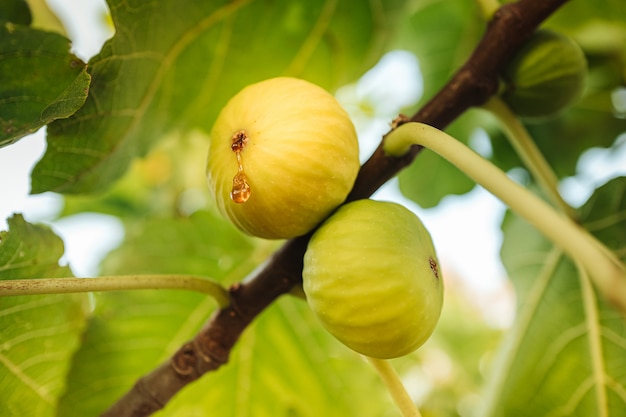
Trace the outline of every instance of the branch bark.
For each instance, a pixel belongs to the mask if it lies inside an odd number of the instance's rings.
[[[193,340],[186,343],[166,362],[137,381],[135,385],[106,412],[101,417],[136,417],[147,416],[164,407],[177,392],[206,373],[215,370],[228,361],[229,353],[242,333],[255,317],[280,296],[288,292],[293,286],[301,283],[302,260],[310,234],[287,241],[271,258],[267,263],[244,282],[230,288],[232,302],[229,307],[216,311]],[[519,0],[518,2],[505,5],[496,12],[483,37],[469,58],[446,85],[410,119],[442,129],[471,107],[481,105],[497,92],[499,81],[498,75],[515,52],[531,35],[540,24],[568,0]],[[382,143],[362,166],[348,201],[366,198],[413,161],[420,151],[420,147],[413,147],[410,153],[400,158],[384,156]]]

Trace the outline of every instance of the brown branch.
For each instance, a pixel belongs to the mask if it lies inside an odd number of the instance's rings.
[[[207,372],[217,369],[228,361],[229,353],[242,333],[255,317],[280,296],[301,282],[302,260],[310,234],[289,241],[275,253],[265,266],[243,283],[234,285],[230,290],[233,303],[227,308],[216,311],[195,338],[181,347],[170,360],[140,379],[103,417],[135,417],[146,416],[162,408],[181,389]],[[410,119],[420,121],[442,129],[468,109],[486,102],[497,90],[499,81],[498,75],[511,56],[545,19],[568,0],[520,0],[515,3],[505,5],[496,12],[483,37],[467,61],[441,90]],[[382,185],[411,163],[421,150],[415,146],[409,154],[400,158],[386,157],[383,152],[381,144],[367,162],[362,166],[354,187],[347,201],[368,197]]]

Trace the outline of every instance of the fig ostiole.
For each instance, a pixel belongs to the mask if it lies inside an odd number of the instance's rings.
[[[503,76],[505,88],[502,94],[502,98],[518,116],[525,118],[544,118],[554,116],[573,104],[581,97],[584,89],[587,72],[587,62],[581,47],[571,39],[563,35],[553,31],[543,29],[538,31],[523,45],[503,71]]]
[[[284,239],[306,234],[326,218],[346,197],[353,185],[360,166],[356,131],[347,113],[333,96],[322,88],[304,80],[286,77],[278,77],[247,86],[230,99],[219,115],[212,129],[207,169],[208,182],[219,210],[239,228],[250,235],[271,239]]]
[[[303,286],[309,305],[324,327],[339,340],[355,351],[372,358],[385,359],[399,357],[414,351],[429,338],[439,320],[443,299],[443,283],[436,254],[430,235],[418,217],[400,204],[369,200],[359,200],[342,206],[314,232],[304,257]]]

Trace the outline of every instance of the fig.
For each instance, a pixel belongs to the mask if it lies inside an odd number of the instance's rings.
[[[230,99],[219,115],[212,129],[207,171],[208,181],[219,210],[239,228],[250,235],[270,239],[284,239],[306,234],[327,217],[346,197],[353,185],[360,166],[356,131],[347,113],[333,96],[321,87],[303,80],[287,77],[277,77],[247,86]]]
[[[581,47],[571,39],[559,33],[543,29],[536,32],[521,48],[506,67],[503,73],[505,88],[502,94],[502,98],[518,116],[528,118],[544,118],[551,117],[556,115],[579,100],[584,89],[587,72],[587,62]]]
[[[416,350],[430,337],[439,319],[443,301],[443,282],[435,250],[429,233],[418,217],[402,205],[396,203],[370,200],[358,200],[342,206],[314,232],[305,253],[303,271],[303,289],[310,307],[323,326],[340,341],[353,350],[369,357],[387,359],[403,356]]]

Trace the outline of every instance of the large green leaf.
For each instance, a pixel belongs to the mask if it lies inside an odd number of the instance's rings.
[[[626,357],[626,324],[623,317],[595,293],[587,278],[579,273],[573,263],[540,234],[518,218],[508,215],[503,226],[505,237],[502,249],[502,257],[517,291],[518,303],[517,319],[503,346],[499,360],[493,365],[495,377],[490,380],[490,388],[484,416],[622,416],[626,406],[626,375],[623,371]],[[601,240],[624,257],[626,242],[626,177],[614,180],[597,190],[582,210],[583,223]]]
[[[10,22],[23,25],[29,25],[32,20],[31,12],[25,0],[4,0],[0,5],[0,22]]]
[[[281,299],[271,307],[246,331],[233,352],[229,363],[215,373],[209,374],[188,387],[157,416],[210,415],[225,417],[286,417],[290,416],[315,417],[321,416],[336,417],[376,417],[396,408],[390,403],[388,395],[374,370],[359,356],[341,345],[324,330],[303,301],[291,299]]]
[[[58,398],[64,390],[66,377],[72,355],[80,342],[80,336],[84,327],[86,312],[86,297],[75,295],[48,295],[44,296],[21,296],[0,298],[0,319],[2,326],[0,341],[0,408],[3,417],[35,416],[39,417],[52,416]],[[63,254],[63,245],[60,239],[46,227],[28,224],[20,215],[8,219],[9,232],[0,232],[0,280],[8,280],[29,278],[71,276],[69,268],[59,266],[59,259]]]
[[[81,60],[69,53],[69,40],[60,35],[10,23],[0,20],[0,74],[2,78],[0,85],[0,147],[7,146],[24,136],[57,119],[67,118],[82,106],[86,99],[90,81],[86,66]]]
[[[284,299],[265,312],[250,327],[236,346],[227,365],[189,385],[157,416],[213,415],[222,417],[235,416],[380,416],[383,409],[393,408],[377,376],[360,357],[343,347],[322,329],[303,301]],[[66,395],[61,399],[57,415],[61,417],[95,417],[109,407],[143,375],[167,359],[178,348],[195,334],[215,307],[212,301],[200,295],[169,291],[155,292],[109,293],[96,296],[97,306],[69,375]]]
[[[129,227],[125,241],[122,246],[110,253],[103,263],[103,273],[108,274],[160,273],[181,273],[207,276],[219,280],[231,273],[235,275],[227,281],[231,283],[241,278],[268,255],[268,251],[262,249],[253,257],[255,248],[262,248],[265,241],[256,241],[244,235],[228,222],[212,213],[205,211],[197,211],[189,217],[171,218],[153,218],[135,222]]]
[[[73,358],[70,371],[67,376],[66,391],[60,399],[55,417],[95,417],[107,409],[143,375],[157,366],[193,335],[215,307],[213,300],[200,294],[181,291],[155,291],[142,291],[99,293],[94,295],[96,307],[89,319],[79,349]]]
[[[178,0],[154,2],[110,0],[109,5],[117,33],[89,63],[93,81],[86,104],[73,118],[49,125],[47,153],[34,169],[32,191],[38,193],[50,190],[67,193],[95,192],[106,187],[124,172],[134,157],[144,155],[164,133],[176,128],[200,128],[208,131],[219,110],[233,94],[247,84],[277,75],[287,75],[305,78],[331,89],[355,79],[373,64],[383,51],[383,42],[403,1],[367,2],[261,0],[253,1],[187,1],[183,8]]]
[[[448,80],[469,55],[478,41],[485,27],[484,21],[479,14],[479,10],[475,3],[462,0],[438,0],[424,1],[418,0],[412,2],[405,18],[400,22],[400,26],[394,40],[395,47],[413,52],[418,58],[424,86],[423,102],[430,99]]]
[[[59,404],[58,416],[95,416],[106,409],[140,377],[163,361],[196,332],[216,306],[214,301],[204,295],[182,291],[135,291],[94,294],[95,308],[91,316],[79,350],[73,360],[71,371],[68,376],[67,389]],[[154,219],[133,223],[123,244],[106,258],[102,272],[107,275],[124,274],[161,273],[202,275],[224,282],[238,281],[260,261],[253,255],[255,247],[252,240],[244,236],[230,225],[208,212],[197,212],[190,217]]]

